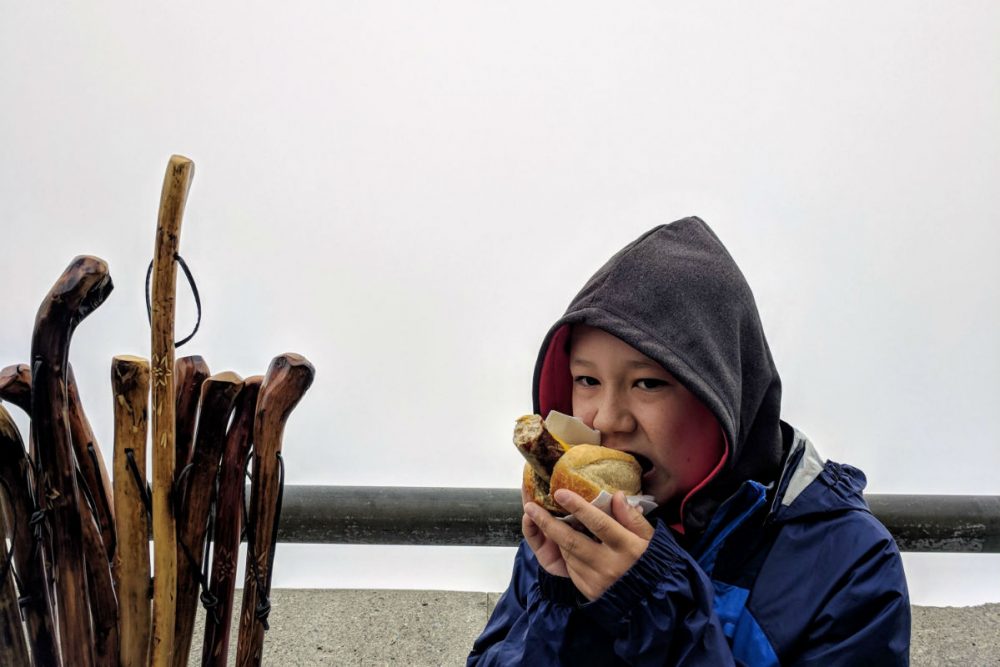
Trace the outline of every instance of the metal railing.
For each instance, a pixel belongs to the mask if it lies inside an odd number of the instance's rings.
[[[501,546],[514,546],[520,540],[521,500],[517,489],[289,485],[285,488],[278,541],[294,543]],[[874,514],[890,531],[902,551],[933,552],[1000,553],[1000,496],[869,494],[866,498]]]

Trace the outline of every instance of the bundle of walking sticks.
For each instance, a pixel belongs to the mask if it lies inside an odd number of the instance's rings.
[[[188,664],[198,603],[206,607],[201,665],[227,665],[240,539],[247,539],[246,571],[235,663],[259,666],[267,620],[283,480],[282,441],[285,422],[313,381],[314,368],[302,355],[290,353],[274,357],[265,374],[244,379],[232,372],[212,374],[200,355],[175,358],[174,307],[180,224],[194,168],[190,160],[175,155],[169,162],[161,198],[152,273],[150,358],[116,355],[111,364],[114,412],[114,447],[111,479],[86,414],[68,357],[74,328],[105,301],[113,286],[105,261],[85,255],[73,260],[39,306],[31,342],[30,364],[15,364],[0,371],[0,398],[25,411],[31,419],[27,450],[10,413],[0,404],[0,539],[0,631],[0,665],[181,667]],[[251,482],[247,500],[245,479],[248,469]],[[152,463],[151,481],[147,473],[147,452]],[[152,567],[149,544],[153,537]]]

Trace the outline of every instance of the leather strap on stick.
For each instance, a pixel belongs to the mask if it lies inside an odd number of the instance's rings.
[[[169,159],[162,188],[155,244],[151,302],[152,445],[154,568],[154,592],[151,654],[153,667],[169,667],[172,663],[176,609],[176,549],[176,528],[171,501],[175,464],[174,322],[175,318],[176,262],[182,218],[194,171],[194,164],[187,158],[175,155]]]

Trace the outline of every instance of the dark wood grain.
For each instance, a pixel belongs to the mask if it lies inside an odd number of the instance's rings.
[[[315,372],[313,366],[302,355],[287,353],[273,359],[265,376],[258,399],[254,430],[254,446],[250,504],[248,520],[248,555],[252,550],[254,562],[248,557],[239,629],[236,663],[238,667],[261,665],[264,625],[255,612],[260,602],[269,595],[273,557],[272,541],[276,530],[279,490],[279,455],[282,449],[282,439],[285,426],[292,411],[312,384]]]
[[[226,436],[226,443],[220,467],[216,506],[216,521],[212,555],[212,568],[210,578],[210,592],[218,602],[213,614],[211,610],[206,615],[202,655],[202,667],[226,667],[229,651],[230,628],[233,607],[245,495],[245,468],[252,441],[256,406],[263,376],[256,375],[247,378],[237,399],[232,422]]]
[[[212,374],[207,363],[199,354],[176,358],[174,369],[175,401],[176,416],[175,421],[175,480],[183,468],[190,462],[192,452],[202,384]]]
[[[88,605],[89,589],[84,563],[79,491],[68,419],[67,361],[73,333],[77,325],[103,302],[113,287],[106,263],[96,257],[80,256],[73,260],[41,304],[36,318],[31,347],[31,414],[40,478],[36,480],[48,530],[44,541],[53,583],[54,601],[64,664],[85,667],[94,664],[94,637]]]
[[[45,582],[44,567],[41,550],[36,550],[30,519],[35,507],[33,479],[20,434],[8,411],[0,405],[0,478],[11,492],[8,501],[9,521],[13,534],[13,554],[14,566],[22,585],[21,595],[25,597],[25,603],[22,608],[27,629],[29,647],[35,665],[58,665],[58,650]]]
[[[98,444],[90,423],[85,413],[71,363],[67,370],[68,407],[67,413],[73,446],[78,465],[96,508],[95,516],[108,563],[112,562],[116,545],[112,490],[111,484],[102,452]]]
[[[177,567],[177,621],[175,629],[174,667],[183,667],[187,664],[199,595],[198,575],[202,566],[203,552],[208,516],[218,470],[226,439],[226,431],[235,401],[243,385],[243,378],[230,371],[208,377],[202,385],[197,431],[189,470],[184,474],[178,489],[180,496],[177,518],[177,540],[178,544]]]

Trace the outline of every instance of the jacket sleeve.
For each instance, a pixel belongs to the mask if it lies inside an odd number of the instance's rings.
[[[679,546],[663,523],[659,521],[649,546],[637,563],[598,599],[582,606],[581,610],[599,627],[606,628],[612,636],[614,651],[619,659],[630,665],[676,665],[686,667],[700,665],[723,666],[736,664],[718,617],[713,609],[714,591],[712,583],[690,555]]]
[[[805,647],[793,664],[800,667],[826,665],[908,665],[911,624],[911,611],[901,557],[895,544],[888,532],[880,526],[883,537],[861,553],[848,567],[848,573],[814,620],[803,643]]]
[[[519,550],[510,587],[502,596],[486,628],[473,647],[466,665],[557,665],[562,664],[697,665],[723,666],[736,664],[713,608],[713,585],[689,555],[675,541],[667,528],[660,522],[645,553],[634,566],[594,602],[585,602],[568,579],[550,576],[540,568],[524,542]]]
[[[467,666],[518,665],[522,664],[541,665],[560,665],[559,652],[564,645],[570,614],[576,606],[578,593],[569,579],[550,575],[540,568],[529,547],[523,540],[516,556],[510,585],[500,598],[483,632],[475,642],[467,661]]]

